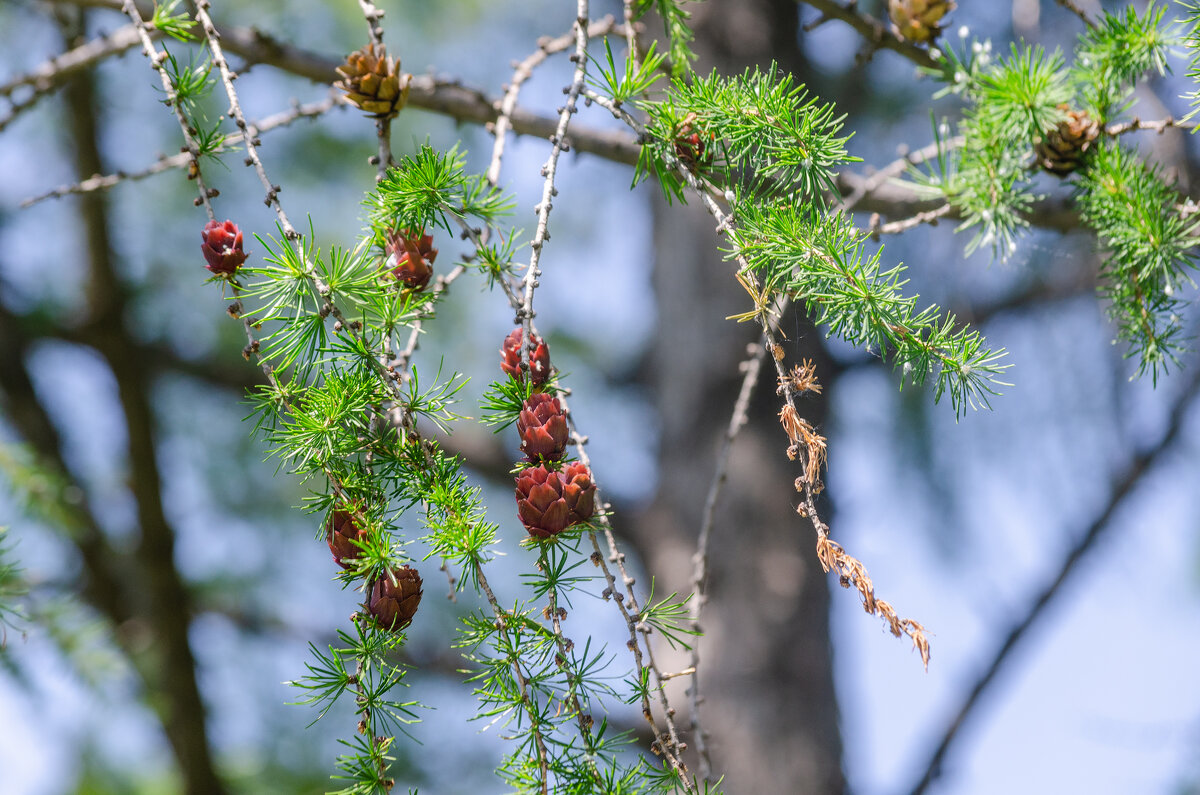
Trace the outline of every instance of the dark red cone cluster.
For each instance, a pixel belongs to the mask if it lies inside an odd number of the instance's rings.
[[[243,233],[230,219],[221,223],[211,219],[202,231],[202,252],[206,261],[206,268],[214,274],[231,277],[244,262],[248,255],[243,249]]]
[[[407,287],[414,290],[422,290],[429,282],[433,272],[432,265],[439,251],[432,247],[432,236],[425,234],[423,230],[417,233],[406,230],[389,232],[386,247],[387,256],[386,267],[391,275]]]
[[[568,464],[562,471],[549,470],[543,465],[526,468],[516,478],[516,496],[519,516],[531,536],[541,539],[548,539],[558,534],[571,525],[589,520],[594,512],[595,486],[592,482],[590,472],[586,465],[579,463]]]
[[[521,440],[521,449],[530,464],[517,475],[515,493],[519,517],[532,537],[542,540],[551,539],[572,525],[587,521],[594,513],[595,489],[589,468],[581,463],[561,464],[570,432],[560,399],[547,392],[535,391],[524,401],[516,423]],[[508,335],[501,350],[503,371],[522,381],[521,347],[524,343],[523,329],[519,326]],[[535,389],[546,383],[550,375],[550,360],[547,346],[543,340],[533,336],[534,347],[529,356],[530,382]]]
[[[502,357],[501,366],[504,371],[518,380],[522,380],[521,359],[521,346],[523,342],[523,331],[522,327],[517,327],[506,337],[501,351]],[[546,382],[550,374],[550,360],[547,346],[541,338],[534,334],[533,339],[535,347],[529,354],[529,366],[531,373],[531,383],[536,386]]]
[[[518,433],[521,438],[521,449],[532,463],[543,461],[557,461],[563,458],[569,433],[567,423],[559,399],[546,393],[535,393],[526,400],[520,413],[516,424]]]
[[[352,568],[352,561],[360,556],[362,548],[354,542],[362,540],[364,533],[356,523],[351,512],[343,510],[334,510],[327,522],[327,543],[336,563],[344,569]]]
[[[408,566],[392,569],[390,576],[383,577],[373,583],[368,596],[367,606],[370,614],[381,627],[394,631],[399,631],[411,623],[422,597],[422,580],[416,569]]]

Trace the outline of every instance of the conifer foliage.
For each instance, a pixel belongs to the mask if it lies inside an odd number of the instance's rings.
[[[1182,4],[1183,20],[1172,20],[1165,5],[1106,14],[1085,27],[1069,55],[1019,43],[1001,54],[987,40],[942,35],[953,2],[889,2],[892,34],[881,20],[868,20],[897,52],[919,52],[931,95],[960,97],[962,117],[936,122],[931,157],[906,171],[907,185],[937,206],[909,219],[865,224],[839,174],[854,163],[845,116],[774,65],[731,75],[693,72],[687,5],[676,0],[626,0],[623,24],[595,20],[585,0],[568,35],[541,43],[490,113],[498,135],[489,174],[469,173],[464,151],[421,145],[393,154],[389,121],[436,89],[403,72],[382,44],[382,13],[363,0],[368,39],[328,81],[368,116],[363,135],[378,138],[378,181],[362,187],[363,228],[350,248],[324,244],[282,202],[259,129],[247,121],[208,0],[189,11],[123,0],[122,10],[178,124],[187,175],[197,186],[195,277],[211,279],[246,336],[241,355],[261,366],[266,382],[251,393],[251,427],[277,465],[309,486],[314,542],[329,546],[329,574],[357,593],[360,606],[331,644],[313,645],[290,685],[319,718],[343,700],[356,711],[332,776],[339,793],[383,793],[399,788],[390,763],[423,709],[399,655],[440,570],[469,609],[445,644],[461,651],[478,718],[503,724],[510,751],[496,773],[514,792],[718,792],[721,778],[672,706],[655,645],[688,649],[699,629],[699,593],[657,597],[630,577],[603,494],[604,471],[594,471],[570,408],[570,377],[557,370],[534,320],[540,282],[560,278],[551,237],[557,173],[561,153],[588,145],[575,118],[604,113],[624,122],[633,185],[653,181],[669,202],[703,204],[721,233],[730,275],[748,294],[744,311],[730,319],[761,326],[760,364],[769,355],[778,373],[782,450],[800,465],[801,514],[816,530],[815,557],[930,663],[924,628],[877,597],[864,565],[841,548],[817,513],[826,442],[797,411],[795,397],[821,390],[811,362],[789,362],[777,325],[785,306],[796,304],[826,332],[891,362],[899,386],[925,386],[957,416],[1000,400],[1010,364],[1004,350],[940,307],[923,302],[879,237],[943,217],[957,217],[967,253],[982,246],[1002,260],[1016,250],[1046,191],[1065,190],[1072,210],[1106,253],[1100,294],[1124,351],[1153,379],[1177,363],[1195,263],[1196,211],[1168,176],[1122,137],[1136,129],[1187,125],[1173,118],[1149,124],[1132,113],[1137,83],[1165,71],[1176,47],[1191,53],[1191,75],[1200,75],[1200,6]],[[464,380],[451,364],[421,360],[418,341],[459,279],[473,280],[514,313],[517,325],[502,343],[482,406],[483,422],[510,433],[514,503],[484,506],[482,490],[443,443],[471,411],[459,405]],[[546,148],[543,196],[534,208],[519,207],[496,180],[519,86],[542,59],[569,49],[574,71]],[[235,147],[260,178],[276,227],[254,231],[218,217],[220,168]],[[492,579],[500,511],[525,526],[523,577],[533,596],[505,593]],[[569,619],[570,600],[586,593],[604,598],[628,628],[627,649],[604,649]],[[647,754],[630,752],[635,736],[610,727],[606,713],[626,701],[647,718]],[[0,628],[13,619],[18,569],[0,544]],[[538,218],[532,235],[510,225],[514,210]],[[829,19],[856,15],[853,5],[821,3]],[[214,122],[203,111],[212,97],[230,112]]]

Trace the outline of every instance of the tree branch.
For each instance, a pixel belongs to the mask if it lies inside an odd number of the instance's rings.
[[[150,380],[143,364],[128,355],[129,336],[125,328],[125,295],[113,262],[108,230],[108,210],[103,193],[84,196],[79,205],[87,243],[86,257],[89,264],[89,310],[100,332],[94,343],[114,375],[127,427],[131,489],[135,499],[141,537],[134,554],[140,586],[146,590],[139,596],[161,656],[156,673],[162,678],[157,689],[165,699],[158,713],[178,762],[186,792],[195,795],[218,795],[226,790],[216,773],[208,745],[205,712],[196,679],[195,663],[188,637],[189,594],[174,561],[174,532],[165,516],[160,485],[153,414],[148,396]],[[74,139],[75,165],[79,175],[104,171],[99,149],[95,91],[92,74],[84,72],[66,84],[67,111]]]
[[[872,17],[858,12],[856,0],[843,5],[835,0],[799,0],[819,11],[825,17],[843,21],[865,38],[870,45],[876,48],[892,50],[911,61],[918,66],[934,69],[939,69],[939,63],[932,58],[927,50],[898,37],[882,22]]]
[[[122,53],[140,42],[140,38],[137,30],[132,24],[109,34],[87,42],[49,59],[33,69],[0,85],[0,97],[10,96],[16,90],[27,85],[38,91],[49,91],[82,70],[87,69],[105,58]],[[150,35],[159,35],[156,31]]]
[[[921,795],[940,777],[945,758],[953,748],[961,730],[974,715],[976,709],[1011,660],[1013,653],[1060,593],[1063,586],[1077,569],[1078,565],[1111,528],[1118,526],[1113,520],[1118,511],[1159,459],[1177,440],[1187,412],[1200,390],[1200,362],[1193,362],[1189,381],[1171,410],[1167,430],[1157,443],[1137,454],[1128,462],[1123,473],[1113,481],[1109,500],[1064,557],[1054,577],[1033,595],[1024,614],[1013,626],[993,654],[989,662],[980,669],[966,696],[953,714],[920,777],[910,791],[914,795]]]

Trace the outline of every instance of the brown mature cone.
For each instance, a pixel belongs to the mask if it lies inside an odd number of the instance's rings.
[[[439,250],[432,247],[432,236],[424,234],[423,230],[415,234],[408,230],[389,232],[386,247],[387,255],[386,266],[391,275],[408,287],[417,291],[421,290],[428,284],[433,272],[431,265],[435,260]]]
[[[893,31],[901,38],[914,43],[931,43],[941,32],[941,19],[956,7],[954,0],[888,0],[889,16],[893,24]]]
[[[370,589],[367,606],[370,613],[380,626],[396,632],[410,624],[422,598],[422,579],[415,568],[404,566],[392,570],[390,576],[383,577],[373,583]]]
[[[521,363],[521,346],[523,339],[523,331],[522,327],[517,327],[507,336],[501,349],[502,357],[501,367],[507,373],[520,381],[522,376]],[[540,337],[534,336],[535,349],[530,353],[529,364],[532,375],[531,381],[534,386],[545,383],[550,374],[550,362],[548,348],[545,343]]]
[[[1038,164],[1046,170],[1059,176],[1064,176],[1074,171],[1082,165],[1091,146],[1098,137],[1100,130],[1098,122],[1085,111],[1070,110],[1067,105],[1061,104],[1057,107],[1066,113],[1067,117],[1054,129],[1048,132],[1035,148]]]
[[[362,549],[355,541],[363,539],[363,530],[355,523],[352,512],[341,510],[334,510],[327,521],[327,543],[336,563],[344,569],[350,569],[353,565],[352,561],[361,555]]]
[[[521,449],[531,463],[541,460],[558,461],[564,456],[566,443],[569,436],[569,429],[558,398],[545,393],[535,393],[526,400],[517,420],[516,427],[521,439]]]
[[[387,57],[385,46],[372,43],[347,56],[345,63],[337,67],[337,72],[343,77],[333,85],[344,91],[349,101],[366,112],[382,118],[392,118],[405,106],[410,86],[412,75],[400,72],[398,60]]]

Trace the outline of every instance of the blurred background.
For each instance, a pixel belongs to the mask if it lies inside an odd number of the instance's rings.
[[[1007,394],[961,420],[918,388],[902,391],[886,362],[831,340],[798,315],[784,318],[788,362],[812,357],[825,391],[803,409],[830,441],[825,515],[835,539],[867,565],[879,595],[932,632],[931,668],[818,568],[811,527],[799,520],[772,377],[765,377],[734,449],[716,526],[701,653],[706,727],[728,793],[1200,793],[1200,436],[1193,358],[1167,377],[1135,379],[1096,296],[1097,248],[1090,235],[1036,225],[1007,262],[962,254],[966,240],[948,222],[885,240],[884,262],[909,265],[907,290],[973,321],[1013,362]],[[320,793],[353,719],[346,709],[318,721],[283,682],[303,675],[309,644],[327,645],[355,608],[354,594],[340,590],[316,518],[299,510],[308,488],[279,472],[245,422],[244,392],[262,376],[240,356],[244,340],[202,267],[194,187],[178,170],[97,192],[21,205],[26,200],[97,173],[134,172],[179,149],[179,129],[138,47],[83,72],[18,115],[27,87],[1,101],[0,178],[0,520],[30,588],[23,622],[0,638],[0,794],[208,792]],[[537,310],[624,542],[661,593],[688,592],[700,512],[755,330],[723,319],[747,308],[704,212],[665,205],[653,184],[630,190],[630,167],[582,153],[563,160]],[[691,6],[701,70],[735,71],[774,60],[844,113],[860,175],[932,140],[931,122],[959,111],[895,51],[870,52],[859,32],[802,1],[710,0]],[[469,594],[453,604],[429,563],[424,605],[411,633],[412,695],[431,708],[398,750],[397,781],[429,793],[499,792],[500,731],[469,721],[475,706],[453,643],[455,615],[474,607]],[[384,2],[386,43],[408,71],[458,79],[494,98],[539,37],[569,31],[574,3]],[[374,125],[345,107],[264,135],[263,157],[292,217],[309,214],[320,246],[352,246],[363,225],[360,201],[373,182]],[[503,297],[467,277],[456,283],[417,353],[418,370],[445,364],[471,377],[461,413],[474,415],[513,317]],[[0,86],[83,40],[126,27],[110,2],[3,0],[0,4]],[[328,0],[214,2],[218,24],[257,29],[335,62],[367,41],[358,4]],[[1069,50],[1083,23],[1051,0],[960,4],[945,34],[955,48],[989,38],[996,53],[1016,39]],[[511,438],[465,420],[446,443],[464,454],[505,540],[493,579],[515,594],[523,561],[507,469],[518,451]],[[481,127],[410,107],[394,123],[394,151],[464,142],[472,170],[485,170],[492,141]],[[237,83],[252,120],[328,96],[327,86],[258,62]],[[235,152],[206,174],[222,191],[215,209],[258,235],[275,231],[258,184]],[[515,225],[532,235],[546,142],[524,136],[510,140],[500,184],[518,197]],[[1194,193],[1200,160],[1195,140],[1176,130],[1135,141]],[[538,70],[521,94],[521,106],[552,116],[571,66],[559,55]],[[600,601],[575,603],[567,628],[622,649],[620,617]],[[1185,113],[1185,62],[1174,73],[1138,93],[1142,119]],[[859,208],[898,219],[914,207],[867,199]],[[590,109],[576,123],[611,128],[606,112]],[[885,3],[862,0],[857,12],[882,20]],[[612,713],[617,727],[639,729],[638,713]],[[592,3],[593,16],[622,13],[612,1]],[[462,251],[444,240],[437,268]],[[1068,196],[1069,187],[1046,181],[1051,196]]]

